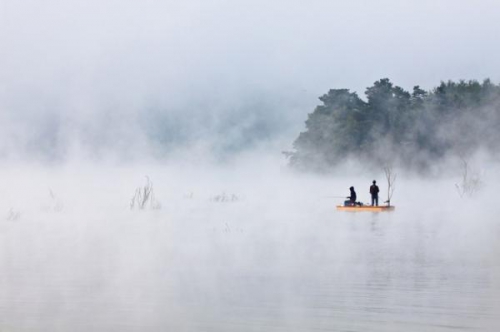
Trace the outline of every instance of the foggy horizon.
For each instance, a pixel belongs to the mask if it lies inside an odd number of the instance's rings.
[[[302,132],[310,129],[306,122],[331,89],[347,89],[366,102],[365,90],[384,77],[408,92],[416,85],[429,92],[441,83],[488,79],[500,85],[499,2],[491,0],[468,2],[422,0],[415,2],[390,0],[232,1],[79,0],[71,1],[0,0],[0,317],[0,331],[186,331],[303,331],[402,332],[464,330],[491,332],[499,328],[500,269],[496,194],[500,154],[487,147],[496,147],[496,117],[500,104],[485,98],[479,109],[464,107],[469,113],[459,119],[453,112],[444,126],[428,126],[439,118],[425,113],[416,128],[404,127],[404,133],[436,133],[429,140],[440,139],[453,148],[426,155],[396,140],[367,137],[376,144],[365,149],[382,159],[359,158],[354,152],[325,166],[325,172],[309,172],[293,168],[287,155]],[[352,185],[356,188],[358,205],[371,205],[369,187],[374,179],[380,187],[379,205],[394,207],[377,212],[341,211]],[[430,162],[425,170],[405,164],[424,159]],[[393,159],[396,146],[405,152]],[[482,144],[465,144],[469,137]]]
[[[491,0],[457,6],[452,1],[404,3],[388,0],[375,3],[364,1],[273,2],[243,1],[232,3],[220,0],[211,2],[189,1],[180,4],[170,1],[160,4],[156,2],[113,1],[99,2],[78,1],[66,4],[60,2],[4,1],[0,7],[0,40],[3,46],[0,55],[0,106],[2,121],[0,150],[2,158],[39,154],[42,159],[81,153],[85,155],[135,154],[138,159],[146,155],[168,156],[171,149],[205,146],[209,154],[226,156],[270,143],[277,143],[276,153],[290,149],[293,141],[304,128],[304,121],[318,103],[318,98],[332,88],[347,88],[364,98],[364,89],[379,79],[387,77],[409,91],[415,84],[427,91],[447,80],[491,79],[495,83],[500,82],[494,30],[500,6]]]

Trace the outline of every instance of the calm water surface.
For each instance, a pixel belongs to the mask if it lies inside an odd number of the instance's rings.
[[[110,216],[108,211],[92,214],[75,211],[47,214],[26,214],[16,221],[0,221],[0,331],[372,331],[494,331],[500,329],[500,228],[492,218],[474,218],[474,207],[461,212],[441,210],[422,211],[402,205],[394,213],[355,213],[337,212],[330,204],[312,203],[284,209],[266,209],[264,204],[211,202],[142,213],[125,211]]]

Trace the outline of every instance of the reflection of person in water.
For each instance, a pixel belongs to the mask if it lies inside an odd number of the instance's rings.
[[[350,206],[355,206],[356,204],[356,202],[357,196],[353,186],[352,186],[348,189],[350,189],[350,196],[346,197],[349,198],[349,202]]]

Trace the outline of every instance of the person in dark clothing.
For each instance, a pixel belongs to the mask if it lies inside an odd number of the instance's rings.
[[[350,196],[346,197],[349,198],[349,202],[348,200],[350,206],[355,206],[356,204],[356,202],[357,196],[353,186],[352,186],[348,189],[350,189]]]
[[[379,188],[376,184],[376,182],[374,179],[370,187],[371,201],[371,205],[374,206],[378,206],[378,198]]]

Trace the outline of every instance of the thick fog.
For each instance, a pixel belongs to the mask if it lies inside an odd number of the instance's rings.
[[[275,159],[250,167],[247,162],[226,167],[176,167],[147,164],[128,166],[84,164],[45,168],[20,167],[2,170],[0,241],[0,292],[0,326],[7,331],[158,331],[165,330],[188,331],[299,331],[315,329],[362,331],[446,331],[451,327],[490,331],[498,328],[500,277],[497,211],[494,183],[498,183],[498,174],[481,170],[482,185],[474,195],[461,197],[455,185],[460,183],[460,177],[451,175],[442,179],[420,180],[399,171],[392,202],[396,211],[376,213],[335,211],[335,205],[342,204],[350,186],[354,185],[362,202],[369,203],[368,187],[376,177],[381,189],[381,200],[385,199],[387,188],[381,171],[365,172],[351,169],[331,177],[300,176],[284,171]],[[130,205],[137,187],[142,188],[149,180],[154,192],[153,204],[146,204],[142,210]]]
[[[362,95],[365,88],[384,76],[408,90],[415,84],[430,90],[442,80],[485,79],[500,83],[497,39],[500,4],[494,1],[461,2],[451,1],[223,1],[58,1],[0,0],[0,331],[311,331],[445,331],[452,328],[491,331],[499,328],[500,272],[496,194],[498,162],[483,151],[443,162],[425,177],[393,164],[394,192],[390,198],[383,167],[348,159],[327,175],[304,174],[290,168],[281,152],[289,150],[321,95],[333,88],[347,88]],[[374,179],[381,185],[380,204],[389,198],[396,211],[351,213],[336,210],[354,185],[360,201],[369,205],[369,187]]]
[[[0,5],[0,71],[1,149],[3,157],[30,157],[67,158],[74,154],[86,153],[100,157],[111,152],[131,158],[142,153],[165,157],[177,146],[200,146],[219,156],[278,139],[286,150],[303,126],[305,115],[317,105],[319,97],[331,88],[348,88],[362,95],[365,87],[384,76],[408,90],[415,84],[429,90],[443,80],[491,78],[495,82],[500,82],[497,38],[499,6],[495,1],[456,4],[452,1],[420,1],[416,3],[393,1],[273,1],[218,1],[140,1],[2,1]]]

